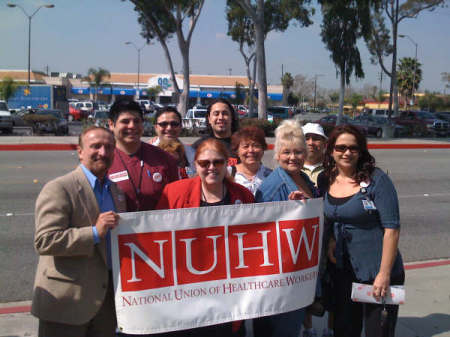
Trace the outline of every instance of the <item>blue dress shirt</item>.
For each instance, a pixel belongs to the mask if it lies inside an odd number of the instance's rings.
[[[109,211],[116,211],[114,201],[110,190],[111,182],[105,174],[103,185],[100,183],[99,179],[82,164],[80,165],[89,183],[92,188],[96,198],[101,213]],[[107,253],[108,265],[111,269],[111,251],[110,234],[109,230],[106,237],[107,243]],[[97,244],[101,241],[97,229],[94,223],[92,227],[94,238],[94,242]]]

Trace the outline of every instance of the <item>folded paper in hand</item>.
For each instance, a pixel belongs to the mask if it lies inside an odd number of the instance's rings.
[[[356,283],[352,283],[352,290],[351,297],[352,301],[357,302],[372,303],[376,303],[381,304],[382,300],[381,299],[378,301],[373,297],[372,292],[373,285]],[[385,304],[393,304],[397,305],[400,304],[404,304],[405,300],[405,291],[404,286],[390,286],[385,297]]]

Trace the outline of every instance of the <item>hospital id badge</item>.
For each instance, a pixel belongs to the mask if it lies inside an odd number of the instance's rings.
[[[363,205],[364,209],[368,211],[372,210],[376,210],[376,207],[373,201],[371,200],[362,200]]]

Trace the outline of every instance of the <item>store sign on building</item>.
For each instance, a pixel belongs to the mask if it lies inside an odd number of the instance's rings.
[[[148,87],[150,88],[154,87],[159,86],[161,87],[162,91],[159,96],[171,96],[174,91],[174,86],[172,80],[171,80],[169,75],[161,74],[155,76],[150,78],[148,82]],[[177,78],[177,83],[179,88],[182,89],[183,86],[181,81]]]
[[[169,89],[172,85],[168,78],[159,77],[158,80],[158,85],[165,91]]]

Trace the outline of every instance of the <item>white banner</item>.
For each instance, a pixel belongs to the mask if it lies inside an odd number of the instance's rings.
[[[278,202],[128,213],[122,213],[119,226],[112,233],[112,251],[116,309],[119,330],[125,333],[144,334],[174,331],[287,312],[309,305],[314,299],[323,231],[322,199],[309,199],[305,205],[299,201]]]

